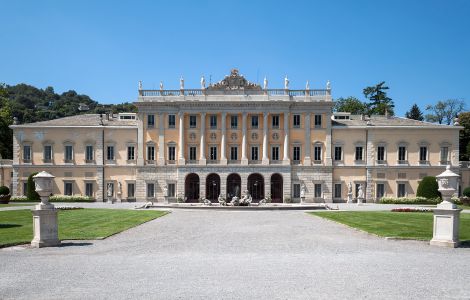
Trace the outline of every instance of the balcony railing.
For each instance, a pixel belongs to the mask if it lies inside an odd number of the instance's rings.
[[[222,95],[225,91],[228,95],[229,94],[237,93],[235,94],[258,95],[281,96],[287,95],[295,97],[302,96],[324,96],[331,95],[331,90],[325,89],[301,90],[272,89],[266,90],[241,90],[231,91],[233,90],[222,91]],[[174,96],[189,96],[212,95],[216,95],[221,94],[221,91],[213,91],[206,89],[186,89],[182,90],[139,90],[139,95],[146,97]]]

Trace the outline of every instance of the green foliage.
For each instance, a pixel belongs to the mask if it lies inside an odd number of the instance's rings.
[[[452,125],[454,118],[456,118],[460,112],[464,111],[465,107],[465,101],[461,99],[448,99],[443,101],[439,101],[434,105],[427,105],[425,109],[431,113],[426,115],[426,121],[442,124]]]
[[[462,194],[464,195],[462,196],[470,197],[470,186],[468,187],[467,187],[464,189]]]
[[[28,177],[27,186],[27,197],[29,201],[40,201],[40,197],[38,193],[35,190],[35,184],[33,178],[37,173],[36,171],[35,173],[33,173]]]
[[[372,114],[385,115],[387,111],[389,115],[394,115],[394,104],[392,99],[388,97],[386,91],[390,88],[385,85],[385,81],[382,82],[373,86],[367,87],[363,89],[363,93],[365,97],[369,99],[368,108],[368,114],[370,115]]]
[[[333,108],[335,112],[348,112],[352,114],[366,114],[368,109],[366,104],[362,102],[358,99],[354,97],[350,96],[351,97],[343,98],[339,98],[335,100],[335,104],[334,108]]]
[[[410,198],[403,197],[399,198],[389,197],[384,197],[379,200],[380,205],[381,204],[427,204],[432,205],[437,204],[441,202],[441,200],[439,197],[431,199],[431,198],[420,197]]]
[[[54,195],[49,198],[50,203],[51,202],[93,202],[95,201],[94,198],[86,196],[75,196],[58,195]]]
[[[436,180],[436,177],[432,176],[425,176],[421,181],[418,186],[417,192],[417,196],[419,197],[423,197],[429,199],[440,198],[440,194],[438,190],[438,184]]]
[[[461,161],[469,161],[470,159],[470,112],[462,112],[464,113],[460,113],[458,117],[460,126],[464,126],[463,130],[460,131],[459,136],[459,149],[460,157],[459,157]]]
[[[406,112],[405,117],[409,119],[415,119],[413,120],[423,121],[424,119],[424,117],[422,113],[417,104],[415,104],[411,107],[410,111]]]
[[[0,195],[9,195],[10,193],[10,189],[6,186],[0,186]]]

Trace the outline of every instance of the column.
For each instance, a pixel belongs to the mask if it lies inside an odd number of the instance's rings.
[[[269,113],[265,112],[263,114],[263,149],[262,164],[265,165],[269,165],[268,150],[268,114]]]
[[[138,123],[137,121],[138,126],[137,145],[137,165],[139,166],[143,166],[144,164],[144,149],[143,151],[144,145],[144,140],[143,142],[144,136],[143,124],[144,122],[144,114],[139,112],[138,117]]]
[[[304,167],[305,166],[310,166],[311,164],[311,153],[310,155],[311,147],[311,133],[310,112],[306,112],[305,123],[305,154],[303,162]]]
[[[164,114],[159,112],[158,117],[158,122],[159,120],[158,128],[159,132],[158,145],[158,157],[157,164],[160,165],[165,165],[165,154],[164,131]]]
[[[289,153],[290,149],[289,148],[289,112],[284,112],[284,147],[283,164],[290,164]]]
[[[241,164],[244,165],[248,165],[248,160],[246,154],[246,134],[247,128],[246,124],[247,120],[247,114],[248,113],[244,112],[242,114],[242,147],[241,152],[242,150]]]
[[[221,153],[220,164],[227,164],[226,151],[226,112],[222,112],[222,118],[221,122],[222,127],[221,138]]]
[[[178,163],[179,165],[183,165],[185,164],[184,151],[185,146],[184,145],[184,114],[183,112],[179,112],[179,137],[178,156]]]
[[[332,136],[331,119],[331,115],[327,113],[327,117],[325,119],[327,128],[326,129],[326,138],[325,145],[326,143],[325,160],[325,165],[328,166],[332,166],[332,150],[331,146],[332,142]]]
[[[206,164],[205,147],[205,134],[206,114],[207,113],[203,112],[201,113],[200,114],[200,118],[201,122],[200,127],[200,153],[199,164],[204,165]]]

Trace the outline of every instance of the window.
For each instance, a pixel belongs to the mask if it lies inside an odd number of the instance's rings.
[[[127,186],[127,197],[130,198],[134,198],[135,196],[135,183],[128,183]]]
[[[336,183],[334,186],[334,198],[340,198],[342,197],[341,193],[342,195],[342,184],[340,183]]]
[[[73,159],[73,146],[71,145],[66,145],[65,148],[65,161],[67,162],[71,162]]]
[[[176,184],[174,183],[169,183],[168,186],[168,197],[175,197],[176,195]]]
[[[27,196],[27,182],[23,182],[23,196]]]
[[[233,129],[237,129],[238,127],[238,116],[234,115],[232,115],[231,118],[231,128]]]
[[[420,162],[426,162],[427,160],[427,147],[425,146],[421,146],[420,149],[419,156]]]
[[[300,161],[300,146],[294,146],[293,149],[293,161]]]
[[[252,146],[251,149],[251,160],[257,161],[259,158],[258,153],[259,155],[259,147],[257,146]]]
[[[447,147],[441,147],[440,158],[441,164],[448,164],[449,162],[448,163],[449,152],[449,148]]]
[[[196,147],[194,146],[190,146],[189,149],[189,160],[191,161],[195,161],[196,159]]]
[[[155,184],[153,183],[147,183],[147,198],[154,198],[155,194]]]
[[[406,197],[406,188],[405,183],[398,183],[397,196],[398,197]]]
[[[68,196],[72,196],[73,194],[73,186],[72,182],[64,182],[64,195]]]
[[[176,126],[176,116],[173,114],[169,114],[168,117],[168,128],[175,128]]]
[[[87,162],[90,162],[94,160],[94,153],[93,146],[91,145],[87,145],[85,150],[86,154],[85,152],[85,158]]]
[[[152,144],[152,146],[147,146],[147,160],[150,161],[154,161],[155,159],[155,148]]]
[[[128,146],[127,149],[127,160],[135,160],[135,147],[133,146]]]
[[[322,196],[322,184],[318,183],[314,184],[314,197],[317,198],[321,198]]]
[[[385,147],[383,146],[378,146],[377,149],[377,161],[382,162],[385,160]]]
[[[272,128],[279,128],[279,115],[272,115]]]
[[[217,160],[217,146],[211,146],[210,149],[210,160],[214,161]]]
[[[149,128],[153,128],[155,125],[155,117],[152,113],[151,115],[148,115],[147,118],[147,127]]]
[[[406,160],[406,147],[404,146],[399,146],[398,151],[398,158],[399,162],[405,162]]]
[[[300,128],[300,115],[296,114],[294,115],[293,116],[293,127],[296,128]]]
[[[363,147],[361,146],[357,146],[355,152],[355,160],[358,161],[362,161],[363,159]]]
[[[380,199],[385,196],[385,184],[383,183],[377,183],[376,190],[376,195],[377,199]]]
[[[232,146],[230,152],[230,159],[234,161],[237,160],[238,160],[238,147],[234,146]]]
[[[190,129],[191,128],[196,128],[197,126],[197,120],[196,115],[190,115],[189,120]]]
[[[92,182],[89,182],[85,183],[85,195],[89,197],[92,197],[93,195],[93,184]]]
[[[256,129],[258,128],[259,124],[259,119],[257,115],[253,115],[252,117],[251,115],[251,128]]]
[[[314,122],[315,128],[321,128],[322,126],[322,115],[315,115],[314,120]]]
[[[298,183],[294,183],[293,186],[293,198],[300,198],[300,191],[301,185]]]
[[[279,146],[273,146],[272,148],[272,152],[271,159],[274,161],[278,161],[279,159]]]
[[[107,160],[113,160],[115,159],[114,152],[114,146],[107,146]]]
[[[50,145],[45,145],[44,148],[44,152],[43,156],[44,162],[51,162],[52,158],[52,146]]]
[[[321,161],[322,159],[321,152],[322,154],[322,147],[320,145],[316,145],[315,147],[314,145],[314,160],[317,161]]]
[[[28,161],[28,163],[31,159],[31,146],[29,145],[24,145],[23,148],[23,159],[24,161]]]
[[[342,160],[342,147],[340,146],[335,146],[334,151],[334,160],[338,161]]]
[[[217,129],[217,116],[215,115],[211,115],[210,118],[210,128],[213,129]]]
[[[173,161],[175,160],[175,146],[169,146],[168,149],[168,160]]]

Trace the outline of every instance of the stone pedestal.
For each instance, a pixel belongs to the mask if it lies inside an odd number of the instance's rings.
[[[364,204],[364,198],[362,197],[358,197],[357,200],[357,205],[362,205],[363,202]]]
[[[439,205],[434,211],[433,239],[430,241],[430,245],[450,247],[458,247],[459,243],[459,222],[461,209],[456,208],[452,209],[444,208],[439,208]]]
[[[353,200],[352,193],[348,193],[347,203],[353,203]]]
[[[305,202],[305,196],[301,196],[303,197],[300,197],[300,204],[306,203]]]
[[[58,237],[58,226],[57,215],[58,211],[54,209],[54,207],[46,209],[42,209],[41,204],[37,205],[35,210],[32,210],[33,218],[33,229],[34,237],[31,242],[31,246],[37,248],[56,246],[59,246],[61,243]]]
[[[117,200],[118,202],[122,202],[122,196],[121,198],[122,194],[123,193],[118,192],[117,195]]]

